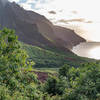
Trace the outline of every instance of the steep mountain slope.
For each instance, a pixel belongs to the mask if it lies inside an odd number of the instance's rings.
[[[55,26],[55,29],[54,29],[56,37],[58,37],[60,40],[60,38],[64,41],[63,45],[68,48],[70,48],[75,45],[79,44],[80,42],[84,42],[85,40],[78,36],[74,31],[75,30],[71,30],[63,27],[57,26]]]
[[[50,21],[43,16],[36,13],[32,11],[27,11],[25,10],[17,4],[13,2],[14,3],[11,3],[6,0],[0,0],[0,24],[2,29],[2,27],[6,27],[17,30],[16,31],[16,33],[19,37],[19,41],[20,40],[28,44],[30,44],[43,47],[46,46],[51,47],[55,47],[55,46],[62,49],[65,49],[68,51],[66,48],[72,47],[73,46],[81,42],[85,41],[84,39],[75,34],[75,32],[69,29],[63,28],[58,26],[54,26]]]

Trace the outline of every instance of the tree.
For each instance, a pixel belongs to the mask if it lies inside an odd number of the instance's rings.
[[[67,86],[67,84],[65,80],[63,79],[58,79],[57,77],[51,76],[50,76],[44,86],[44,92],[48,92],[47,93],[54,96],[55,95],[62,95],[64,93]]]
[[[19,41],[18,40],[17,36],[16,36],[14,31],[6,28],[4,28],[4,29],[0,31],[0,100],[39,100],[40,96],[38,90],[37,91],[37,86],[39,83],[35,74],[33,73],[31,73],[26,70],[22,70],[30,67],[32,63],[27,61],[27,57],[28,57],[26,52],[21,48],[21,45]]]
[[[26,62],[27,57],[28,57],[25,51],[21,49],[20,42],[19,44],[18,38],[15,34],[14,30],[9,30],[11,29],[4,28],[4,29],[0,31],[0,71],[8,71],[6,70],[16,71],[16,69],[23,67],[25,67],[27,63]]]
[[[62,66],[59,70],[59,75],[64,77],[68,78],[69,74],[69,69],[72,67],[66,64]]]
[[[76,79],[73,80],[73,82],[74,84],[69,83],[73,86],[71,88],[67,88],[67,93],[65,94],[64,95],[62,100],[99,100],[100,96],[100,64],[94,63],[89,63],[82,65],[80,68],[76,68],[79,69],[78,73],[80,74],[74,78]],[[72,85],[76,84],[75,85],[75,86]]]

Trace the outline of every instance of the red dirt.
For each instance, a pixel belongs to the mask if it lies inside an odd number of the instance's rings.
[[[71,58],[64,58],[67,60],[74,61],[79,61],[77,59]]]
[[[57,75],[55,72],[54,74],[47,72],[35,71],[28,71],[30,72],[34,72],[37,76],[38,80],[43,83],[48,79],[49,75],[49,74],[54,76],[58,76]]]
[[[34,72],[36,75],[37,73],[38,79],[39,80],[43,83],[47,80],[48,76],[48,73],[44,72]]]

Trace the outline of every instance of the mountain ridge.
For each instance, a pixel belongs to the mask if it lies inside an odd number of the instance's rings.
[[[6,0],[3,0],[7,2],[4,7],[3,3],[2,5],[2,0],[0,0],[0,20],[1,28],[6,27],[13,29],[15,29],[16,33],[19,37],[19,40],[25,43],[33,45],[40,46],[42,47],[46,45],[46,46],[53,47],[62,48],[67,50],[67,48],[71,48],[76,45],[80,43],[81,42],[85,42],[85,39],[84,39],[79,36],[72,30],[58,26],[53,25],[47,18],[39,14],[32,11],[28,11],[21,7],[17,4],[14,2],[11,3]]]

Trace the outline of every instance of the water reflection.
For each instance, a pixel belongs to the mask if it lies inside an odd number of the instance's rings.
[[[100,59],[100,42],[89,42],[85,43],[81,43],[78,45],[74,47],[73,47],[72,51],[76,54],[80,56],[85,57],[97,59]]]

